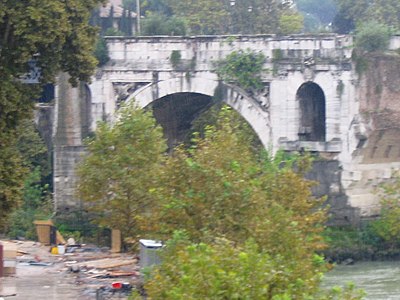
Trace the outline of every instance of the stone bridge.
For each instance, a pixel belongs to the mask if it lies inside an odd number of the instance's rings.
[[[62,210],[76,207],[79,203],[74,194],[75,176],[74,167],[84,152],[83,139],[94,130],[98,121],[112,121],[119,106],[122,102],[135,100],[141,107],[152,107],[155,117],[163,127],[170,147],[182,141],[193,120],[217,100],[222,100],[243,116],[252,127],[265,147],[274,150],[282,149],[290,151],[306,149],[318,153],[327,160],[310,176],[322,182],[316,190],[317,194],[328,194],[337,219],[353,222],[360,216],[373,215],[377,202],[364,192],[351,195],[351,186],[361,180],[360,165],[355,156],[361,145],[366,139],[366,128],[361,119],[358,98],[360,82],[351,59],[353,42],[351,36],[328,35],[279,37],[274,35],[252,36],[152,37],[127,38],[123,37],[107,38],[110,61],[96,72],[90,85],[82,84],[77,88],[71,88],[67,82],[67,76],[60,75],[56,91],[54,130],[54,186],[57,209]],[[250,49],[264,54],[266,59],[262,76],[263,90],[256,94],[249,94],[231,82],[221,82],[215,72],[215,63],[234,51]],[[399,40],[392,40],[392,48],[396,48]]]

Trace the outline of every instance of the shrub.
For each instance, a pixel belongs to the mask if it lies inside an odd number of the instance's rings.
[[[170,57],[170,60],[173,67],[175,70],[178,67],[181,62],[181,52],[178,50],[173,50]]]
[[[221,79],[227,82],[233,82],[248,92],[250,92],[262,89],[263,86],[261,78],[261,74],[263,70],[263,66],[265,61],[265,57],[262,53],[258,53],[249,49],[245,50],[234,51],[228,55],[225,59],[221,60],[216,63],[216,72]]]
[[[211,245],[205,243],[191,244],[180,231],[167,245],[163,252],[163,263],[153,271],[145,284],[148,299],[216,299],[272,299],[276,300],[305,299],[332,300],[336,299],[345,300],[352,300],[361,299],[363,292],[355,290],[354,286],[349,286],[344,289],[336,287],[329,291],[310,289],[310,278],[294,275],[293,269],[294,265],[283,265],[280,256],[272,257],[268,252],[262,251],[254,241],[249,240],[242,246],[236,246],[230,241],[223,239],[217,240]],[[324,264],[323,258],[315,256],[313,266],[317,269]],[[142,299],[137,293],[131,298]],[[320,274],[316,272],[315,277],[320,278]]]
[[[398,192],[400,188],[400,178],[398,175],[393,182],[387,183],[381,186],[381,190],[383,191],[383,196],[381,200],[381,209],[380,218],[372,223],[372,227],[377,236],[378,236],[385,242],[387,247],[392,248],[400,247],[400,196]]]
[[[109,60],[109,54],[107,46],[107,44],[104,38],[100,37],[99,37],[96,44],[94,55],[98,61],[98,67],[100,67],[106,64]]]

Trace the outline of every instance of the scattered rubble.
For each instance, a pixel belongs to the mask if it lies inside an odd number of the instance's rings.
[[[62,275],[79,288],[81,295],[80,299],[96,299],[96,294],[101,293],[119,293],[120,299],[126,299],[131,289],[139,284],[141,279],[137,257],[127,254],[113,253],[109,250],[91,245],[76,245],[74,241],[69,240],[70,244],[65,244],[65,253],[59,254],[52,254],[52,247],[43,245],[37,242],[23,241],[0,241],[3,244],[7,243],[15,246],[15,251],[17,271],[14,275],[17,279],[23,272],[24,268],[40,268],[47,269]],[[44,271],[42,276],[54,276],[54,273]],[[2,284],[0,280],[0,291],[2,291]],[[18,297],[14,298],[9,299],[19,299]],[[18,286],[16,292],[18,295]]]

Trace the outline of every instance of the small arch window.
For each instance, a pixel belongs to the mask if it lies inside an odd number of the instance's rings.
[[[299,141],[325,141],[326,131],[326,102],[324,92],[318,84],[311,82],[306,82],[300,86],[295,97],[299,102],[300,110],[300,114]]]

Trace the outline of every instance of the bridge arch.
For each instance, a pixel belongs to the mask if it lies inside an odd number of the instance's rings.
[[[271,130],[269,118],[269,112],[261,107],[258,102],[245,93],[243,90],[235,86],[220,81],[204,78],[194,77],[189,80],[185,78],[175,78],[151,83],[134,92],[131,97],[127,100],[128,102],[134,99],[139,106],[144,108],[153,103],[157,100],[175,94],[187,93],[204,95],[210,97],[216,97],[235,109],[250,125],[258,136],[264,147],[270,146],[271,140]]]

